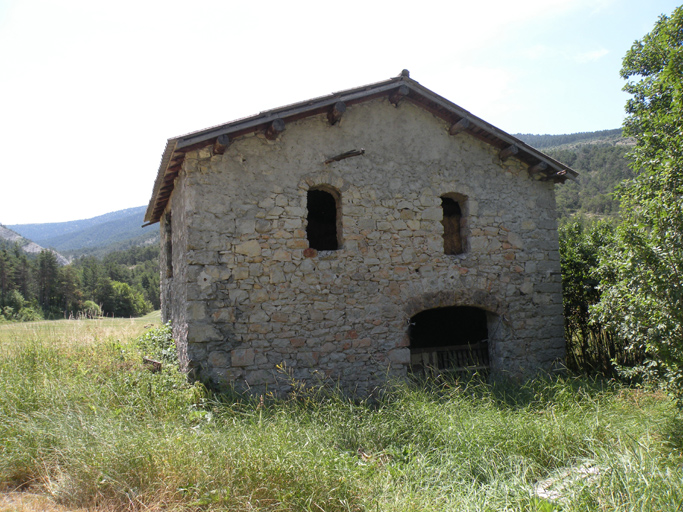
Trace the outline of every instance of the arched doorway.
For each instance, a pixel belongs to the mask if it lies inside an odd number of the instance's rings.
[[[459,371],[480,371],[489,369],[489,350],[488,313],[481,308],[466,306],[453,306],[428,309],[416,314],[411,318],[409,330],[411,361],[411,372],[422,373],[428,369]]]

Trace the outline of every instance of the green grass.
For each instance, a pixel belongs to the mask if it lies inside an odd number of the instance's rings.
[[[395,383],[373,401],[353,401],[330,389],[308,389],[282,399],[211,395],[199,385],[189,385],[171,366],[154,375],[141,365],[140,344],[132,341],[159,317],[130,320],[59,321],[0,326],[0,486],[6,490],[19,488],[44,493],[68,507],[117,510],[486,511],[632,511],[677,510],[683,501],[682,428],[674,405],[661,393],[625,388],[613,383],[571,377],[514,385],[440,380],[419,384]],[[545,500],[533,491],[540,482],[558,493]],[[580,473],[580,467],[590,467],[594,474]]]

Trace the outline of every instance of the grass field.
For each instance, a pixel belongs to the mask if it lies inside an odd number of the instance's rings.
[[[333,390],[309,388],[277,401],[268,397],[214,396],[198,385],[190,385],[170,366],[156,374],[143,367],[141,345],[133,341],[150,325],[159,325],[159,315],[132,320],[83,320],[0,325],[0,510],[99,511],[149,510],[398,511],[683,511],[683,430],[674,405],[660,392],[626,388],[614,383],[575,378],[539,380],[522,385],[461,382],[445,379],[419,384],[396,383],[386,388],[375,401],[350,400]]]

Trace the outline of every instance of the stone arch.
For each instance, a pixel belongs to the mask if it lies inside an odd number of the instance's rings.
[[[445,290],[424,293],[407,301],[404,310],[408,318],[423,310],[451,306],[470,306],[477,307],[499,316],[504,316],[507,312],[507,305],[500,300],[497,296],[485,290],[472,288],[467,289]]]
[[[494,374],[506,371],[506,362],[511,346],[515,343],[508,315],[508,308],[499,298],[484,290],[468,289],[465,290],[451,290],[426,293],[409,301],[404,309],[407,319],[404,345],[411,350],[411,366],[420,365],[423,369],[431,360],[438,366],[437,359],[443,364],[450,359],[457,360],[455,355],[442,354],[448,345],[444,340],[436,340],[432,351],[424,341],[419,342],[420,347],[416,347],[416,341],[411,335],[412,324],[417,321],[430,321],[448,317],[448,309],[451,308],[459,323],[469,319],[481,323],[477,326],[467,325],[467,331],[485,332],[485,339],[471,340],[477,350],[484,351],[478,359],[459,358],[461,366],[470,366],[479,369],[484,366]],[[467,340],[455,335],[454,345]],[[456,314],[458,308],[466,309],[465,314]],[[454,353],[461,349],[453,348],[449,349]],[[455,329],[458,325],[452,325],[448,328]],[[467,346],[462,349],[466,351],[471,348]]]
[[[337,191],[341,194],[345,192],[349,189],[350,185],[343,177],[336,172],[332,171],[322,171],[308,174],[301,179],[298,186],[304,195],[309,189],[319,187],[329,187]]]

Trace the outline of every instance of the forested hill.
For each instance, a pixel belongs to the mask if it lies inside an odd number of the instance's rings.
[[[86,255],[102,256],[114,250],[124,250],[132,247],[158,243],[158,226],[152,226],[141,228],[146,207],[140,207],[125,209],[88,219],[65,222],[53,223],[12,225],[8,227],[25,237],[45,247],[53,248],[65,254],[75,257]]]
[[[531,134],[514,134],[517,138],[537,149],[552,148],[565,145],[578,144],[597,144],[613,142],[622,139],[622,130],[620,129],[594,131],[596,132],[582,132],[570,134],[551,135],[545,134],[541,135]]]
[[[518,138],[577,171],[580,175],[577,181],[569,180],[556,188],[558,212],[561,217],[567,217],[576,213],[601,216],[614,215],[618,212],[618,202],[613,198],[612,193],[617,185],[625,179],[631,178],[634,174],[629,165],[627,154],[633,147],[634,140],[622,137],[620,129],[562,135],[545,135],[515,134]]]
[[[99,315],[138,316],[159,307],[159,261],[158,226],[141,229],[145,206],[114,212],[94,218],[69,222],[12,226],[15,230],[0,227],[0,321],[29,320]],[[67,248],[73,260],[70,264],[54,250],[44,250],[43,246]],[[41,241],[41,246],[27,239],[30,235]]]

